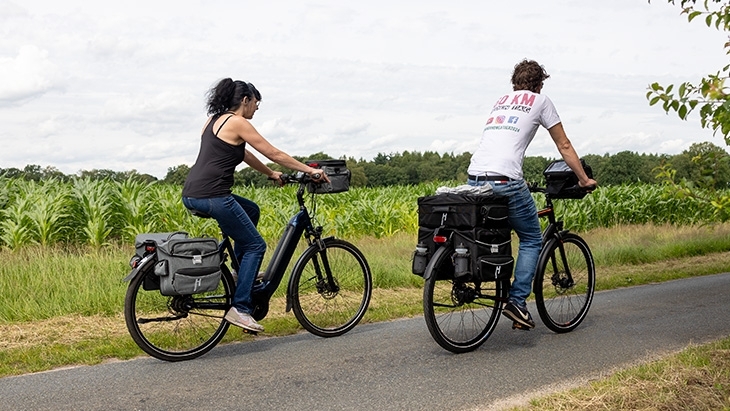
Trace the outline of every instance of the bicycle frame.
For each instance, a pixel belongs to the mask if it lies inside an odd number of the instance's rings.
[[[322,227],[314,227],[308,210],[305,204],[304,197],[305,185],[300,185],[296,195],[300,209],[289,221],[275,249],[271,259],[265,270],[262,282],[253,284],[252,297],[256,299],[268,301],[280,285],[286,270],[295,252],[300,239],[305,233],[308,245],[316,243],[320,244],[320,249],[324,250],[324,240],[321,236]],[[235,255],[230,238],[224,234],[218,251],[227,253],[231,258],[231,268],[237,272],[240,267]],[[328,283],[331,288],[335,288],[328,262],[325,253],[321,255]],[[291,311],[291,303],[290,298],[293,284],[289,284],[287,291],[287,299],[286,312]],[[315,260],[316,270],[319,276],[323,273],[319,265]]]
[[[555,214],[552,199],[546,194],[546,206],[542,209],[538,210],[538,218],[548,218],[548,226],[542,231],[542,242],[544,246],[550,238],[556,237],[560,238],[570,230],[564,230],[564,224],[562,220],[557,220]]]
[[[548,226],[542,231],[542,243],[543,249],[552,238],[556,238],[559,243],[558,249],[560,250],[561,257],[564,262],[567,259],[564,248],[562,244],[562,237],[570,231],[564,229],[564,222],[556,218],[552,201],[549,195],[542,189],[533,188],[533,192],[541,192],[545,194],[546,206],[542,209],[538,211],[538,217],[548,219]],[[569,282],[573,282],[572,274],[569,267],[566,266],[565,273]],[[553,254],[551,258],[551,263],[553,266],[555,272],[557,272],[557,262]]]

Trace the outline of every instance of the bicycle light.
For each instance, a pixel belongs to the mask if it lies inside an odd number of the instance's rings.
[[[433,238],[434,243],[441,244],[442,244],[446,243],[448,239],[446,236],[436,235]]]

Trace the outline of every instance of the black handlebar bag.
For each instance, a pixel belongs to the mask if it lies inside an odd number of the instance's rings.
[[[588,192],[579,188],[578,184],[579,182],[578,178],[569,166],[562,160],[557,160],[550,163],[543,172],[546,182],[546,194],[555,199],[581,199],[586,196]],[[592,168],[581,159],[580,161],[583,168],[588,177],[593,178]]]
[[[312,182],[308,184],[307,188],[310,193],[319,194],[331,194],[345,192],[349,190],[351,175],[351,171],[347,168],[345,160],[338,160],[330,159],[328,160],[308,160],[304,163],[311,167],[323,170],[329,179],[330,183],[318,183]]]

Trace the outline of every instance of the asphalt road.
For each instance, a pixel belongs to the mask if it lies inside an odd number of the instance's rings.
[[[554,334],[538,321],[538,327],[530,332],[511,330],[509,321],[503,319],[490,339],[474,352],[456,355],[442,349],[432,340],[422,317],[360,326],[343,336],[326,340],[306,333],[280,338],[257,337],[255,341],[216,347],[202,358],[182,363],[167,363],[148,357],[131,360],[0,379],[0,409],[5,410],[416,410],[485,410],[517,398],[574,385],[626,366],[684,348],[691,343],[702,343],[730,335],[730,273],[721,274],[597,293],[587,318],[579,328],[568,334]]]

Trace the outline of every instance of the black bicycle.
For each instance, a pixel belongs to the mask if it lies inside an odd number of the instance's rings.
[[[281,282],[301,237],[305,237],[308,246],[297,260],[291,272],[286,295],[286,312],[292,310],[299,323],[309,332],[322,337],[340,336],[355,327],[365,314],[372,295],[372,275],[365,257],[357,247],[346,241],[332,237],[322,237],[322,227],[313,225],[317,197],[311,189],[313,182],[304,172],[294,175],[282,175],[284,184],[300,183],[296,195],[300,210],[290,219],[263,275],[255,280],[252,297],[255,308],[252,315],[257,321],[263,319],[269,311],[269,301]],[[234,257],[230,259],[230,269],[226,263],[227,256],[235,256],[230,238],[224,235],[218,247],[221,257],[221,280],[216,290],[199,294],[164,296],[155,285],[154,267],[157,261],[156,244],[153,240],[145,243],[144,255],[134,258],[130,263],[134,269],[126,279],[131,281],[126,294],[124,310],[127,327],[133,339],[142,350],[156,358],[168,361],[189,360],[205,354],[221,341],[230,326],[223,316],[230,307],[236,284],[235,274],[240,266]],[[305,205],[305,194],[311,192],[311,213]],[[210,217],[196,213],[201,217]]]
[[[445,349],[455,353],[473,351],[487,340],[495,328],[508,297],[509,279],[501,281],[481,281],[472,277],[465,278],[454,276],[455,247],[449,231],[440,230],[433,240],[440,245],[427,264],[424,274],[425,284],[423,294],[424,315],[429,332],[437,343]],[[562,221],[556,219],[552,199],[544,188],[531,185],[530,191],[545,194],[546,206],[538,212],[539,217],[548,218],[548,224],[542,234],[543,243],[533,283],[536,305],[542,322],[554,332],[561,333],[572,331],[584,320],[592,302],[595,284],[595,269],[593,257],[587,243],[579,236],[564,229]],[[595,187],[583,188],[584,193],[592,191]]]

